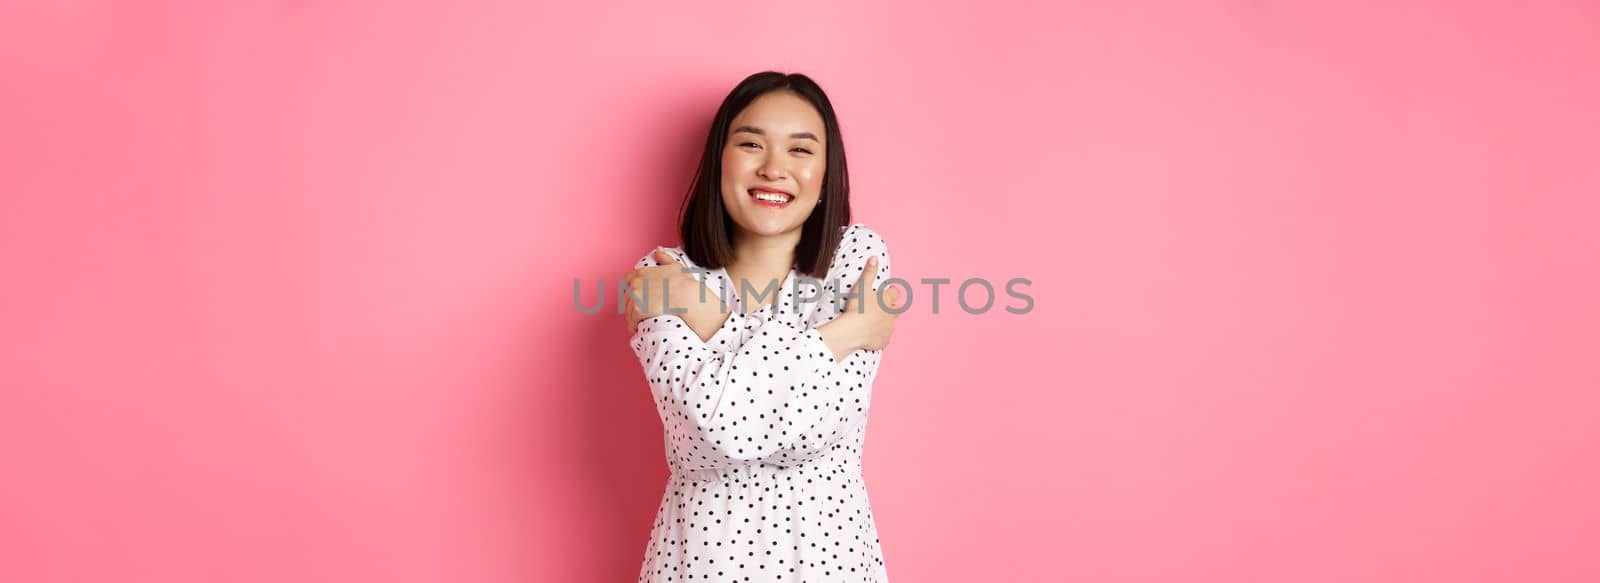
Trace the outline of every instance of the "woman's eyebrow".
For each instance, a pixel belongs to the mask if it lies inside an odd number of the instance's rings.
[[[765,135],[765,131],[761,128],[747,125],[741,125],[732,132],[736,134],[741,132],[752,133],[758,135]],[[814,141],[820,142],[815,135],[810,132],[798,132],[790,134],[790,137],[794,139],[808,139]]]

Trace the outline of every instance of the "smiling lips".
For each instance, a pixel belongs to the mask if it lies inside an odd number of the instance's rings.
[[[757,205],[765,208],[778,209],[784,208],[794,200],[794,196],[786,192],[775,189],[760,187],[756,187],[748,190],[748,195],[755,200]]]

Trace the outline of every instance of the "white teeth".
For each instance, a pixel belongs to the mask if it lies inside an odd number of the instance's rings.
[[[755,192],[754,194],[757,199],[760,200],[779,203],[786,203],[788,202],[793,198],[783,194],[764,192]]]

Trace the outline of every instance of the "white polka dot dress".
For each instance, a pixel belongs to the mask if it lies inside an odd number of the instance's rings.
[[[772,302],[746,315],[723,269],[710,270],[705,280],[710,293],[725,292],[733,312],[709,341],[702,341],[677,315],[663,315],[642,320],[630,341],[644,371],[663,426],[665,451],[671,474],[655,519],[638,580],[642,582],[721,581],[887,582],[887,575],[861,469],[862,449],[880,350],[857,350],[838,363],[815,328],[837,317],[871,256],[880,257],[876,289],[891,275],[888,249],[878,234],[862,224],[847,226],[826,277],[819,281],[791,271]],[[679,246],[665,250],[683,265],[693,267]],[[648,254],[636,266],[657,265]]]

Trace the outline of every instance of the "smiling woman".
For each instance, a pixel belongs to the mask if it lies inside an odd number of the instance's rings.
[[[740,125],[733,130],[733,138],[738,146],[726,150],[723,162],[724,176],[734,178],[754,175],[766,178],[773,174],[760,166],[777,163],[779,156],[763,155],[767,145],[776,150],[782,150],[782,136],[767,137],[767,132],[759,125]],[[769,93],[752,103],[740,116],[754,119],[799,122],[809,125],[821,125],[821,119],[807,119],[818,117],[807,102],[790,93]],[[811,142],[794,145],[786,150],[798,159],[798,180],[807,195],[799,201],[813,205],[819,201],[819,168],[824,166],[823,159],[815,154],[821,143],[811,130],[789,133],[788,142]],[[758,200],[763,208],[778,209],[785,208],[797,199],[796,193],[788,192],[779,187],[757,185],[744,191]],[[725,183],[722,192],[736,196],[740,193],[737,185],[730,187]],[[738,208],[738,205],[728,204],[729,208]],[[752,134],[741,138],[740,134]]]
[[[696,263],[714,268],[733,263],[736,231],[731,224],[746,225],[760,235],[774,235],[785,226],[803,225],[794,251],[801,273],[820,278],[839,239],[832,235],[850,223],[848,170],[843,141],[833,109],[822,89],[805,75],[768,72],[749,76],[729,93],[713,120],[697,172],[683,203],[680,233],[686,250]],[[785,195],[776,207],[762,206],[757,196],[760,191]],[[761,210],[783,211],[762,215]]]
[[[884,582],[887,575],[862,473],[861,458],[872,386],[883,351],[893,332],[899,288],[879,289],[890,273],[888,249],[880,235],[863,224],[851,224],[843,143],[833,110],[821,88],[804,75],[766,72],[747,77],[726,97],[713,120],[699,169],[686,197],[680,220],[684,246],[656,250],[641,259],[627,278],[631,289],[662,288],[669,293],[624,296],[634,351],[639,358],[663,426],[666,458],[671,474],[654,523],[639,576],[641,582],[708,580]],[[814,296],[802,298],[794,284],[802,274],[822,281]],[[705,269],[704,283],[684,271],[685,267]]]

